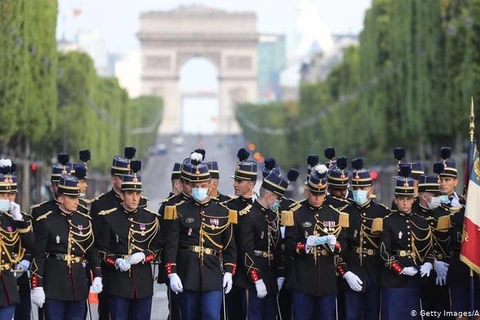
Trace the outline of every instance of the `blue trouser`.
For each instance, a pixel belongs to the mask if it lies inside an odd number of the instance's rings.
[[[382,288],[381,299],[381,320],[388,320],[421,319],[420,312],[420,291],[417,282],[413,279],[409,279],[409,286],[401,288]]]
[[[19,291],[20,303],[16,306],[15,315],[15,320],[31,320],[31,300],[30,285],[28,276],[25,271],[17,280],[18,290]]]
[[[255,289],[245,289],[246,294],[242,295],[242,306],[244,310],[246,310],[248,316],[247,319],[252,320],[261,320],[276,319],[277,315],[277,303],[276,296],[272,294],[268,294],[265,298],[257,298],[257,293]]]
[[[151,316],[152,300],[152,296],[138,299],[130,299],[122,298],[110,295],[109,298],[109,306],[110,316],[112,320],[149,320]]]
[[[461,312],[466,312],[472,310],[471,304],[470,291],[469,289],[466,289],[450,287],[450,292],[452,311]],[[480,310],[480,297],[477,291],[474,294],[474,303],[473,310]]]
[[[185,290],[181,295],[181,315],[183,320],[195,320],[199,319],[206,320],[216,320],[220,319],[220,314],[222,302],[222,291],[217,291],[201,292],[191,291]]]
[[[72,301],[64,301],[53,299],[46,299],[44,306],[45,320],[84,320],[86,316],[86,300]]]
[[[245,310],[240,302],[245,294],[245,289],[239,287],[234,284],[231,290],[225,297],[227,316],[228,320],[243,320],[246,318],[246,314]]]
[[[366,283],[362,284],[365,290],[361,292],[347,291],[344,292],[345,304],[345,320],[379,319],[379,314],[380,292],[379,288],[375,286],[370,277],[367,276]]]
[[[0,320],[11,320],[14,315],[16,305],[9,305],[11,306],[1,307],[0,308]]]
[[[336,316],[336,299],[335,295],[320,296],[320,297],[308,295],[293,291],[292,296],[293,320],[302,320],[306,319],[313,320],[334,320]]]

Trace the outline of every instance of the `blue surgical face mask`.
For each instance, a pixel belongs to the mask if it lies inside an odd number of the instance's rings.
[[[440,202],[443,204],[448,204],[450,203],[450,199],[449,198],[447,195],[442,195],[438,198],[440,198]]]
[[[274,211],[278,210],[281,202],[280,200],[275,200],[275,202],[271,205],[270,205],[269,209],[270,207],[270,210]]]
[[[441,201],[440,197],[432,197],[430,201],[430,202],[427,203],[429,209],[432,210],[436,209],[437,208],[441,205]]]
[[[353,193],[353,199],[356,204],[360,206],[364,205],[368,200],[367,195],[368,192],[364,190],[353,190],[352,195]]]
[[[0,212],[7,212],[9,209],[10,205],[10,201],[7,199],[0,199]]]
[[[208,188],[192,188],[192,196],[196,202],[204,202],[208,195]]]

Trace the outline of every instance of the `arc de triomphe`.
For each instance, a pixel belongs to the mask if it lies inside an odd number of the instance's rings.
[[[179,7],[170,11],[159,11],[142,13],[140,18],[141,24],[138,36],[141,42],[142,70],[142,93],[162,96],[164,101],[164,110],[162,124],[160,129],[161,133],[174,133],[179,131],[180,125],[181,100],[179,86],[179,70],[185,62],[194,57],[203,57],[208,59],[218,68],[219,82],[219,105],[218,132],[235,134],[241,131],[235,117],[235,106],[237,102],[254,102],[257,98],[257,49],[258,35],[256,29],[256,13],[246,12],[236,13],[219,10],[196,5]]]

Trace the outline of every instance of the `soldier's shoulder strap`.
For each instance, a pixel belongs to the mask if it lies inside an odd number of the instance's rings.
[[[44,214],[39,216],[40,217],[37,217],[36,221],[40,221],[47,218],[53,211],[48,211],[48,212]]]
[[[83,198],[82,200],[87,204],[91,204],[94,200],[95,199],[91,199]]]
[[[80,200],[78,205],[82,208],[88,212],[88,208],[84,205],[82,204],[82,200],[81,202]]]
[[[147,212],[152,214],[158,217],[161,217],[161,215],[154,211],[148,208],[144,208],[145,212],[146,210]]]
[[[77,213],[84,217],[85,217],[90,220],[92,220],[91,216],[90,215],[79,210],[77,210]]]
[[[91,202],[96,201],[98,201],[100,198],[101,197],[105,195],[105,193],[102,193],[96,197],[92,200],[91,201]]]
[[[173,198],[177,195],[173,194],[172,195],[168,197],[163,200],[162,200],[160,204],[162,204],[167,202],[173,199]]]
[[[391,208],[388,207],[382,203],[376,202],[378,204],[385,209],[390,213],[392,212]]]
[[[293,202],[289,207],[289,211],[291,211],[293,213],[297,211],[297,210],[301,208],[302,204],[302,202],[300,201],[298,202]]]
[[[47,201],[44,201],[38,204],[32,206],[31,209],[37,208],[48,202],[50,200],[45,200]]]
[[[249,203],[245,208],[239,211],[238,210],[238,215],[241,216],[243,216],[249,213],[250,213],[250,211],[252,207],[251,203],[250,205]]]
[[[115,207],[114,208],[103,210],[98,213],[98,215],[103,216],[109,215],[110,214],[114,212],[119,208]]]

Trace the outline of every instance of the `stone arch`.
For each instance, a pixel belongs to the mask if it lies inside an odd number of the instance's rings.
[[[219,78],[219,133],[237,134],[241,131],[235,117],[234,104],[236,100],[231,95],[239,88],[243,88],[242,94],[244,101],[255,102],[257,97],[257,51],[258,35],[256,29],[256,17],[254,13],[248,12],[232,13],[197,5],[182,6],[170,11],[147,12],[141,15],[141,26],[138,35],[141,43],[142,55],[142,93],[159,95],[163,97],[165,106],[162,124],[159,130],[163,133],[174,133],[179,130],[180,116],[179,70],[184,63],[193,57],[203,57],[211,61],[217,66]]]

